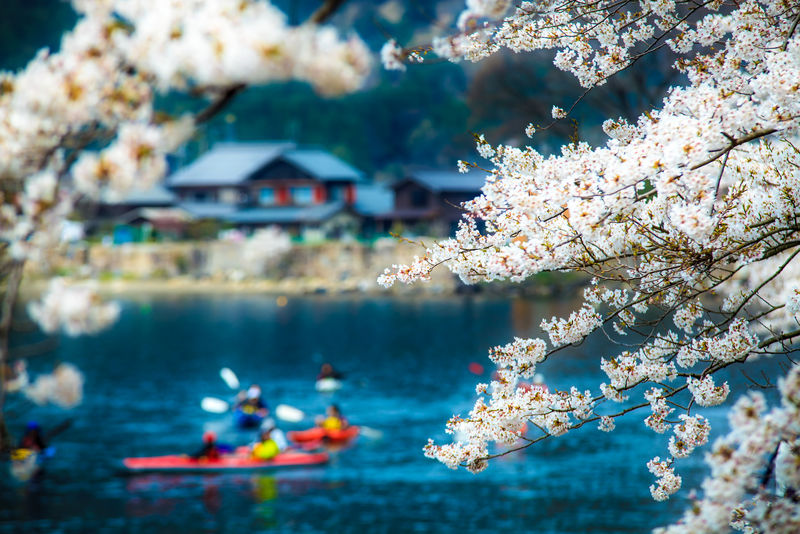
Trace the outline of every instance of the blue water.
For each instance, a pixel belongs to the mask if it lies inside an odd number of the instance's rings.
[[[436,299],[292,298],[282,308],[269,296],[128,298],[118,324],[94,337],[60,338],[56,350],[30,362],[32,369],[47,370],[56,360],[73,362],[86,373],[85,398],[81,406],[69,412],[50,407],[36,407],[11,422],[16,431],[32,416],[48,427],[73,416],[74,425],[53,440],[57,450],[41,482],[21,487],[5,477],[0,482],[0,532],[379,532],[600,532],[643,532],[676,519],[686,504],[685,493],[664,504],[651,501],[648,488],[653,481],[644,464],[654,455],[666,456],[666,439],[647,430],[637,414],[620,423],[610,435],[588,428],[496,461],[480,476],[449,469],[422,456],[421,449],[429,437],[445,440],[444,423],[452,413],[468,411],[478,378],[467,369],[473,360],[488,366],[487,347],[507,342],[515,335],[537,335],[540,319],[567,311],[569,302],[512,300],[470,297]],[[315,415],[335,400],[351,422],[382,430],[383,440],[360,438],[351,447],[335,452],[329,465],[256,474],[174,475],[126,475],[118,468],[121,458],[188,452],[198,448],[203,430],[215,430],[223,441],[246,444],[254,435],[233,428],[229,416],[204,413],[199,407],[202,396],[232,397],[217,372],[227,365],[245,382],[259,381],[270,404],[287,403]],[[600,379],[599,357],[609,344],[600,336],[551,361],[542,369],[550,387],[586,386],[597,390]],[[324,360],[346,373],[346,386],[332,397],[314,391],[314,378]],[[697,486],[704,473],[700,454],[678,465],[686,488]],[[724,406],[706,412],[720,431],[724,425]],[[311,424],[283,425],[286,430]]]

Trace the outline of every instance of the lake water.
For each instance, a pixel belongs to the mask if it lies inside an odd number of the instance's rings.
[[[270,296],[193,297],[125,299],[120,322],[96,337],[62,338],[53,352],[29,363],[33,369],[47,370],[56,360],[74,362],[86,373],[84,404],[71,411],[37,407],[27,413],[47,427],[74,416],[73,426],[52,441],[58,450],[40,483],[27,486],[13,485],[6,475],[0,482],[0,532],[292,532],[542,532],[643,532],[676,519],[686,504],[685,493],[664,504],[652,501],[647,487],[654,481],[644,465],[653,455],[666,456],[666,439],[645,429],[640,415],[619,422],[610,435],[588,428],[498,460],[479,476],[452,470],[423,457],[421,450],[428,437],[444,440],[444,423],[453,412],[465,413],[472,404],[477,377],[467,369],[471,361],[488,366],[487,347],[509,341],[515,335],[537,335],[540,319],[567,311],[569,303],[473,297],[434,299],[293,297],[282,307]],[[333,453],[331,464],[310,468],[295,468],[267,473],[196,475],[125,475],[119,468],[121,458],[189,452],[198,448],[203,430],[215,430],[223,441],[244,445],[255,435],[233,428],[229,416],[204,413],[199,407],[202,396],[232,397],[217,373],[227,365],[245,382],[260,382],[269,404],[287,403],[315,415],[335,400],[351,422],[382,430],[383,440],[360,438],[349,448]],[[549,362],[542,370],[551,389],[574,385],[596,389],[600,381],[599,356],[608,343],[601,336]],[[346,374],[346,386],[332,397],[314,391],[314,379],[322,361],[329,361]],[[701,454],[678,465],[686,488],[696,487],[704,474]],[[707,411],[718,435],[724,425],[724,406]],[[18,431],[26,419],[17,418],[11,429]]]

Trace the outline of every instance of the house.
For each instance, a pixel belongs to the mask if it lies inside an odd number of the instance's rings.
[[[357,219],[357,187],[366,183],[364,174],[328,152],[319,149],[301,148],[290,142],[258,142],[254,143],[219,143],[191,164],[177,171],[167,179],[166,185],[175,196],[175,204],[197,218],[212,218],[243,228],[276,224],[296,232],[309,228],[323,229],[328,233],[335,233],[337,228],[352,226],[353,218]]]
[[[427,233],[435,235],[449,235],[455,232],[458,221],[462,219],[463,211],[459,204],[477,197],[481,192],[481,188],[485,183],[487,173],[472,168],[468,173],[460,173],[454,170],[426,170],[420,169],[408,172],[405,177],[391,185],[394,192],[394,208],[380,217],[385,227],[400,226],[418,233]]]

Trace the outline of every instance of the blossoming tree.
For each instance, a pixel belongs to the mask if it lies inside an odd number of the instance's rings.
[[[780,402],[770,409],[760,391],[741,395],[730,409],[731,434],[716,440],[705,457],[711,469],[701,496],[669,532],[726,532],[732,527],[750,532],[798,532],[800,516],[800,369],[790,358],[800,334],[800,225],[800,149],[796,142],[800,120],[800,4],[782,0],[709,1],[641,0],[540,0],[513,5],[507,0],[467,0],[456,34],[434,40],[431,48],[403,50],[390,41],[381,52],[385,67],[401,69],[432,51],[448,59],[477,61],[505,48],[516,52],[555,49],[555,67],[572,72],[588,91],[661,47],[668,47],[679,56],[674,66],[686,75],[686,86],[672,88],[659,108],[645,112],[635,124],[609,118],[603,126],[610,139],[601,147],[573,142],[549,158],[529,147],[493,146],[480,137],[477,150],[490,166],[482,195],[464,204],[465,214],[454,237],[432,245],[409,265],[388,268],[380,280],[383,284],[426,280],[434,267],[445,264],[466,283],[500,280],[522,281],[542,271],[580,271],[591,277],[581,305],[568,316],[541,321],[547,339],[517,339],[488,353],[500,369],[497,380],[476,386],[480,397],[467,417],[450,419],[447,430],[462,437],[450,444],[428,443],[426,454],[454,468],[460,465],[478,473],[492,457],[491,442],[522,447],[590,425],[612,432],[616,418],[638,412],[651,431],[667,434],[668,457],[654,456],[646,466],[657,477],[650,489],[655,500],[665,500],[682,486],[675,466],[709,439],[710,425],[701,408],[725,403],[731,387],[718,376],[727,368],[743,367],[765,354],[785,359],[788,372],[779,384]],[[568,347],[603,329],[609,336],[639,335],[635,349],[603,354],[597,362],[608,378],[593,390],[546,391],[517,386]],[[555,121],[568,116],[569,110],[552,108]],[[525,133],[535,138],[537,127],[531,124]],[[522,433],[526,422],[535,432]]]
[[[79,198],[121,195],[133,188],[147,189],[166,172],[166,155],[189,137],[196,126],[217,114],[234,96],[250,85],[286,80],[308,81],[321,95],[334,95],[359,89],[369,72],[370,60],[364,43],[356,37],[341,39],[333,29],[318,25],[332,14],[343,0],[326,0],[304,25],[289,26],[283,14],[268,2],[253,0],[72,0],[72,5],[80,16],[75,28],[63,37],[59,52],[42,51],[18,73],[0,72],[0,270],[4,285],[0,331],[0,451],[9,443],[2,412],[7,383],[12,382],[36,402],[56,401],[71,405],[79,396],[81,377],[73,367],[64,367],[28,386],[21,376],[9,377],[9,340],[13,311],[26,262],[46,262],[57,251],[62,224]],[[63,330],[70,335],[98,331],[113,322],[119,312],[113,304],[104,304],[91,286],[73,287],[56,280],[41,301],[30,306],[31,315],[47,333]],[[208,103],[198,114],[172,117],[159,110],[157,96],[178,91]]]

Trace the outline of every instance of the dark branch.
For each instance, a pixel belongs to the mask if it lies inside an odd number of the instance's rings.
[[[245,84],[237,84],[225,89],[223,93],[206,108],[196,115],[195,122],[197,124],[201,124],[211,119],[225,107],[240,93],[247,87]]]
[[[346,0],[326,0],[322,6],[321,6],[309,17],[308,22],[318,24],[325,22],[329,18],[331,17]]]

